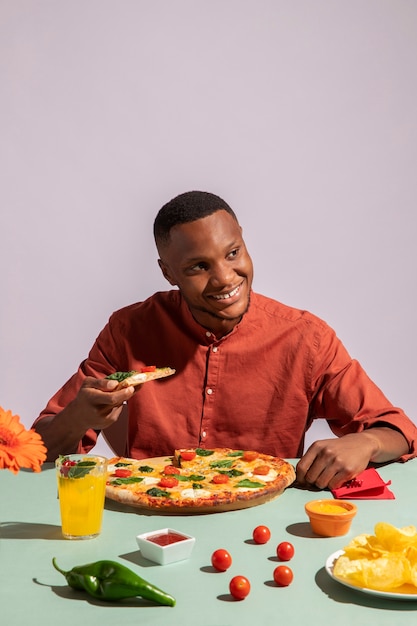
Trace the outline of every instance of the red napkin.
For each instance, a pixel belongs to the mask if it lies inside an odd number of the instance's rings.
[[[332,490],[334,497],[338,499],[395,499],[394,494],[386,487],[391,484],[391,480],[385,483],[374,468],[368,468],[362,472],[355,478],[347,482],[339,488]]]

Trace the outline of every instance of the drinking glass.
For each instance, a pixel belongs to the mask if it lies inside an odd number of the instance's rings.
[[[72,454],[59,457],[55,462],[58,486],[58,494],[60,505],[62,532],[65,538],[72,539],[88,539],[96,537],[101,531],[107,475],[107,459],[101,456],[77,454]]]

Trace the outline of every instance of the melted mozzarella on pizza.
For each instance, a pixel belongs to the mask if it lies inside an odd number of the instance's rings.
[[[140,484],[149,486],[150,485],[155,485],[159,482],[160,478],[145,476]]]
[[[212,492],[205,489],[196,489],[188,488],[179,492],[180,497],[184,499],[207,498],[209,498],[212,494]]]

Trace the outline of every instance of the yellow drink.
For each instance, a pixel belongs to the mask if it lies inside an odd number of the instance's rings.
[[[60,505],[62,532],[66,538],[77,539],[93,538],[100,533],[104,506],[106,479],[107,481],[107,461],[103,457],[83,455],[69,455],[56,460],[58,487],[58,493]]]

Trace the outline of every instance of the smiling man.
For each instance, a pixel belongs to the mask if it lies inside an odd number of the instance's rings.
[[[194,191],[177,196],[160,210],[154,222],[154,235],[162,273],[174,289],[154,294],[146,300],[126,307],[114,313],[76,373],[50,401],[34,424],[47,446],[49,460],[74,451],[88,452],[94,445],[99,432],[108,428],[127,428],[125,455],[136,458],[170,455],[175,448],[218,447],[253,450],[285,458],[301,457],[296,469],[299,483],[334,488],[355,476],[371,462],[403,461],[415,456],[416,427],[401,409],[394,407],[366,374],[358,362],[352,359],[331,328],[311,313],[293,308],[254,292],[252,288],[253,268],[236,214],[225,201],[210,193]],[[139,370],[149,364],[176,368],[175,376],[142,385],[138,391],[131,387],[115,391],[117,383],[104,378],[115,371]],[[316,442],[303,454],[305,432],[315,419],[325,419],[337,437]],[[128,406],[128,427],[119,419],[125,402]]]
[[[249,306],[253,274],[253,266],[242,237],[242,231],[232,210],[223,202],[223,209],[204,215],[212,205],[209,203],[202,215],[198,217],[192,205],[187,213],[183,210],[177,210],[174,214],[178,223],[167,231],[164,222],[165,213],[173,211],[169,205],[161,210],[155,221],[154,230],[155,239],[160,256],[159,265],[165,277],[171,285],[178,287],[194,318],[202,326],[212,331],[216,336],[221,337],[230,332],[246,312]],[[219,201],[212,207],[219,206]],[[191,220],[182,223],[184,219]]]

